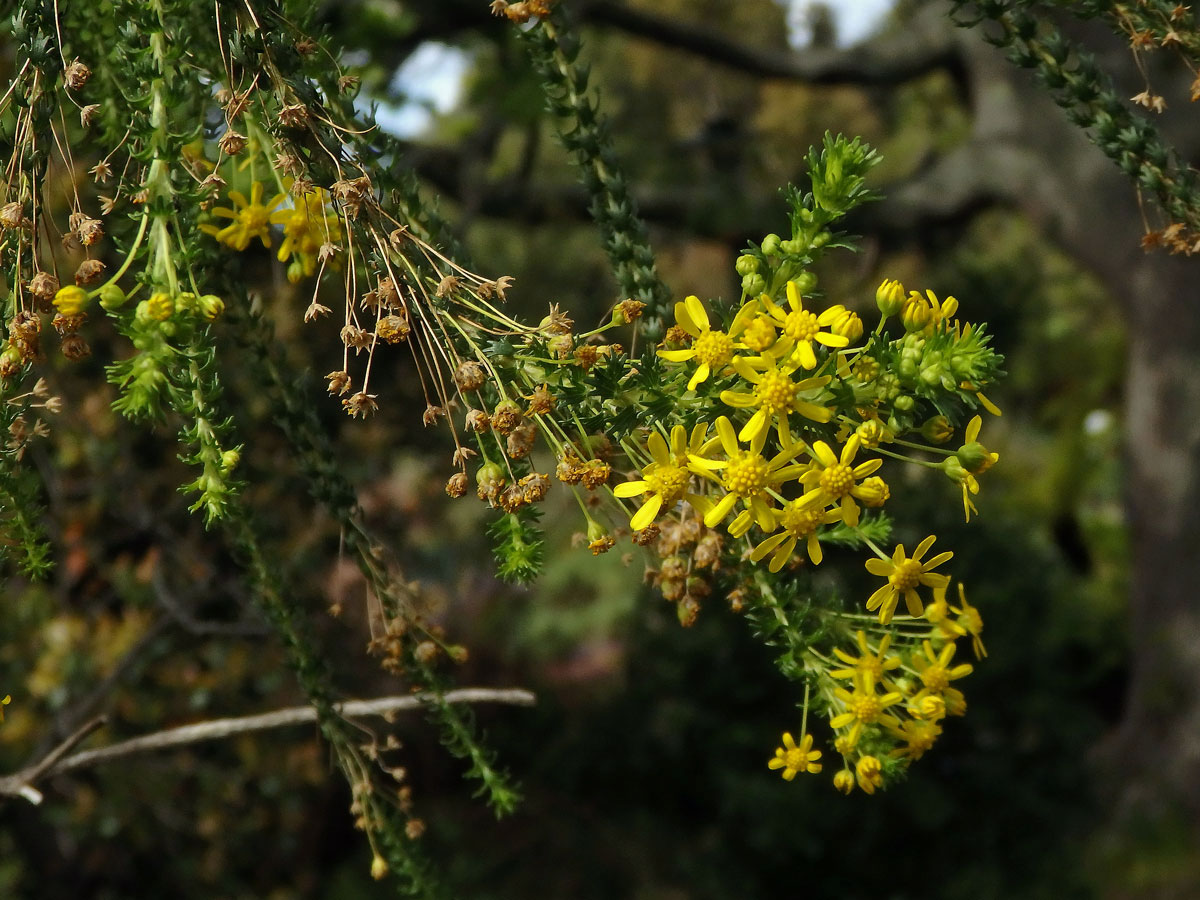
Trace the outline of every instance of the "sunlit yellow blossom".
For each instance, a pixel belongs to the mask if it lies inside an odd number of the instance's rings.
[[[882,460],[877,458],[865,461],[856,466],[852,465],[860,445],[858,434],[851,436],[844,446],[839,458],[824,441],[814,442],[811,452],[814,458],[813,466],[800,478],[807,490],[800,502],[807,508],[813,507],[822,508],[831,504],[840,505],[842,521],[853,528],[858,525],[860,510],[854,498],[863,496],[863,491],[858,482],[874,473],[882,464]]]
[[[819,315],[804,309],[799,290],[795,282],[789,281],[787,285],[787,299],[789,311],[785,311],[764,295],[762,300],[772,318],[783,334],[771,350],[772,355],[781,358],[790,352],[805,369],[814,369],[817,363],[814,342],[830,347],[839,348],[848,346],[850,340],[845,336],[819,330],[830,325],[845,311],[843,307],[832,307]]]
[[[223,227],[205,224],[200,226],[201,231],[213,235],[220,242],[238,251],[245,250],[253,238],[259,238],[263,246],[269,248],[271,244],[270,227],[272,214],[286,199],[284,194],[277,194],[267,203],[263,204],[264,186],[261,182],[254,182],[249,200],[242,192],[235,190],[228,191],[235,208],[215,207],[212,211],[214,215],[231,219],[232,223]]]
[[[879,759],[873,756],[862,756],[856,764],[856,773],[859,786],[866,794],[873,794],[877,788],[882,786],[882,768]]]
[[[822,765],[816,762],[822,755],[821,751],[812,750],[813,736],[806,734],[802,735],[800,743],[796,744],[790,733],[784,733],[782,737],[784,746],[776,749],[775,756],[767,763],[770,769],[783,769],[782,776],[787,781],[793,780],[797,774],[802,772],[817,773],[822,770]]]
[[[889,729],[894,736],[905,742],[905,746],[892,751],[893,756],[908,758],[915,761],[921,758],[933,745],[942,732],[941,727],[934,721],[919,719],[905,720],[898,728]]]
[[[719,483],[727,493],[704,514],[704,524],[711,528],[716,527],[732,510],[739,499],[747,507],[730,523],[729,532],[737,536],[744,534],[755,522],[765,531],[773,530],[774,520],[766,491],[801,474],[808,466],[792,463],[793,458],[805,447],[799,441],[768,460],[762,454],[767,432],[763,432],[750,441],[749,449],[741,449],[732,425],[727,417],[721,416],[716,421],[717,438],[708,442],[700,453],[689,454],[689,468],[697,474]],[[719,447],[727,454],[725,460],[710,460],[703,455]]]
[[[869,675],[875,682],[881,682],[886,672],[901,666],[902,662],[899,657],[886,655],[892,640],[892,634],[884,635],[879,644],[877,651],[873,653],[869,645],[864,631],[858,630],[855,638],[861,655],[855,658],[839,648],[834,649],[835,655],[851,668],[845,669],[830,670],[829,675],[835,678],[851,679],[860,674]]]
[[[904,698],[900,692],[892,691],[881,695],[876,690],[876,680],[869,674],[861,672],[855,675],[853,693],[841,687],[834,688],[834,694],[844,708],[843,712],[831,718],[830,726],[837,729],[849,726],[848,743],[850,747],[856,746],[865,726],[878,724],[888,728],[899,727],[899,720],[885,711],[890,707],[902,703]]]
[[[695,360],[698,366],[688,383],[688,390],[693,390],[714,372],[720,374],[731,362],[735,349],[735,339],[756,313],[755,304],[745,304],[738,312],[728,332],[712,329],[708,315],[697,296],[692,295],[675,305],[676,320],[679,326],[694,339],[690,347],[678,350],[659,350],[657,355],[669,361],[676,362]]]
[[[968,676],[973,670],[973,665],[965,663],[950,667],[956,650],[956,643],[946,643],[936,654],[929,640],[922,641],[923,656],[914,655],[913,665],[925,687],[932,692],[942,693],[949,687],[950,682]]]
[[[775,527],[781,530],[769,536],[755,547],[750,557],[757,563],[774,551],[769,567],[770,572],[778,572],[793,555],[798,541],[804,540],[809,559],[815,564],[820,564],[823,558],[823,552],[818,539],[817,530],[820,526],[838,521],[841,517],[837,510],[814,509],[802,507],[800,500],[792,500],[775,513]]]
[[[658,431],[651,432],[647,444],[653,461],[642,470],[643,480],[627,482],[616,486],[613,492],[618,498],[628,498],[645,494],[651,495],[631,518],[630,527],[637,532],[651,524],[660,512],[671,509],[677,502],[687,496],[687,487],[692,475],[687,467],[689,451],[698,452],[704,442],[708,426],[702,422],[693,429],[690,443],[685,427],[679,423],[672,428],[669,445]]]
[[[987,653],[981,638],[983,627],[982,617],[977,609],[969,604],[965,596],[965,588],[960,581],[958,588],[960,605],[956,607],[952,606],[949,608],[959,617],[956,624],[971,636],[973,650],[977,659],[986,657]]]
[[[943,587],[949,583],[949,576],[931,573],[932,569],[952,558],[953,552],[942,552],[923,563],[922,558],[935,541],[935,536],[931,535],[920,542],[911,558],[906,557],[903,544],[897,545],[891,560],[874,558],[866,561],[865,566],[871,574],[888,577],[888,582],[873,593],[866,604],[869,611],[879,610],[879,620],[881,624],[889,624],[899,599],[903,594],[909,615],[920,616],[923,611],[923,605],[917,590],[917,586]]]
[[[804,395],[811,396],[829,382],[829,376],[792,381],[792,375],[796,369],[795,365],[779,365],[772,356],[760,358],[765,371],[759,372],[749,360],[739,357],[733,361],[734,368],[740,376],[754,386],[752,392],[725,390],[720,395],[722,402],[735,408],[755,408],[755,412],[739,433],[739,438],[744,441],[750,440],[769,429],[772,423],[776,424],[782,447],[790,447],[793,441],[788,419],[789,413],[797,413],[813,421],[824,423],[829,421],[832,415],[831,409],[805,399]]]
[[[909,702],[910,707],[922,708],[933,698],[940,702],[946,715],[960,717],[966,715],[967,705],[964,694],[954,687],[949,687],[940,693],[924,688],[913,696]]]
[[[775,323],[769,316],[760,314],[753,317],[746,325],[741,335],[741,344],[746,348],[758,353],[762,353],[771,347],[775,342],[777,337]]]
[[[284,237],[277,255],[282,263],[294,256],[298,262],[299,266],[289,266],[288,273],[289,280],[295,282],[304,277],[311,277],[315,271],[320,248],[325,244],[337,244],[341,239],[340,221],[329,207],[329,194],[322,188],[316,188],[298,198],[292,197],[294,206],[273,211],[269,217],[269,223],[283,226]]]

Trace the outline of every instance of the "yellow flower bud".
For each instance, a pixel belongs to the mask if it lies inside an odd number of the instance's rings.
[[[212,322],[222,315],[225,309],[225,305],[223,301],[218,295],[208,294],[200,297],[198,301],[198,305],[202,315],[206,321]]]
[[[175,307],[174,301],[168,293],[159,291],[155,293],[147,300],[145,308],[147,317],[155,321],[164,322],[174,313]]]
[[[898,280],[886,280],[877,288],[876,299],[877,307],[884,316],[888,317],[899,314],[905,306],[905,294],[903,285]]]
[[[375,855],[372,861],[370,872],[373,879],[377,880],[381,880],[388,874],[389,868],[386,862],[381,856]]]
[[[843,769],[835,773],[833,781],[835,789],[847,795],[851,793],[855,786],[855,779],[853,774],[849,770]]]
[[[932,307],[927,299],[913,290],[905,303],[901,312],[901,317],[906,332],[913,333],[921,331],[930,323],[933,313]]]
[[[83,289],[74,285],[61,288],[56,293],[52,302],[57,311],[65,316],[73,316],[83,312],[89,302],[88,292]]]
[[[880,476],[872,476],[862,481],[857,490],[856,495],[865,506],[874,508],[881,507],[890,497],[890,489]]]
[[[100,290],[99,297],[100,306],[106,310],[110,311],[114,311],[124,306],[128,298],[122,288],[115,284],[108,284]]]
[[[835,334],[845,337],[852,343],[856,341],[862,336],[864,329],[861,318],[854,312],[846,310],[839,315],[830,326],[830,330]]]
[[[882,767],[879,759],[873,756],[862,756],[856,764],[857,782],[866,794],[873,794],[877,788],[883,784],[882,773]]]
[[[954,433],[948,419],[941,415],[935,415],[926,421],[921,428],[921,434],[927,440],[934,444],[942,444],[950,440]]]

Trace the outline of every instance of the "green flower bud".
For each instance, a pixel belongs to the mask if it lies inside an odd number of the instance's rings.
[[[101,289],[99,295],[99,302],[101,307],[108,311],[114,311],[119,309],[125,305],[128,298],[122,288],[115,284],[108,284]]]
[[[780,250],[787,255],[798,256],[803,255],[807,249],[807,243],[803,240],[795,239],[785,240],[780,242]]]
[[[760,265],[760,260],[755,256],[748,254],[744,254],[739,256],[735,264],[735,269],[739,275],[743,277],[757,273]]]
[[[755,273],[743,277],[742,284],[743,292],[749,296],[756,296],[765,292],[767,285],[765,278],[762,275]]]
[[[777,255],[780,248],[781,240],[779,235],[771,233],[764,238],[761,245],[762,252],[767,255]]]
[[[909,412],[915,407],[915,399],[910,395],[902,395],[895,398],[893,405],[896,409],[902,412]]]
[[[955,455],[947,458],[940,464],[941,471],[952,481],[959,484],[964,483],[969,474],[964,468],[959,460]]]
[[[197,309],[197,298],[195,294],[191,292],[181,292],[175,296],[174,301],[175,305],[175,309],[189,314]]]
[[[990,452],[980,442],[972,442],[960,447],[956,454],[957,459],[968,472],[979,473],[989,468],[994,461]]]
[[[950,440],[954,433],[948,419],[942,415],[936,415],[925,421],[921,428],[921,434],[925,439],[934,444],[943,444]]]
[[[831,231],[823,231],[819,233],[811,240],[810,245],[813,249],[819,249],[828,244],[832,237]]]
[[[221,456],[221,466],[222,472],[227,473],[231,472],[237,466],[240,461],[240,452],[236,449],[231,449],[223,452]]]
[[[818,283],[818,278],[815,273],[806,270],[801,272],[792,279],[801,295],[806,295],[812,292],[816,287]]]

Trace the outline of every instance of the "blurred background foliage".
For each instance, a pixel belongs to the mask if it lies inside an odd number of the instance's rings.
[[[739,617],[713,596],[693,628],[681,630],[670,607],[642,585],[643,559],[582,551],[548,504],[548,570],[528,590],[497,583],[492,573],[482,505],[442,494],[451,448],[441,432],[420,427],[420,388],[401,354],[384,361],[390,401],[379,417],[351,422],[317,389],[313,397],[374,527],[391,541],[453,639],[472,648],[459,683],[532,688],[537,709],[479,709],[492,743],[523,784],[526,801],[514,817],[495,822],[418,716],[397,719],[393,763],[407,768],[431,851],[460,897],[682,898],[1030,898],[1192,896],[1200,874],[1186,820],[1161,819],[1140,845],[1112,826],[1096,755],[1121,718],[1131,652],[1126,607],[1130,576],[1122,458],[1126,328],[1107,284],[1018,206],[980,203],[945,221],[860,222],[863,252],[831,258],[821,280],[829,296],[867,309],[884,275],[958,296],[968,317],[989,321],[1010,370],[989,444],[1002,454],[974,522],[964,527],[958,488],[936,475],[897,485],[911,521],[947,539],[985,621],[989,655],[969,681],[970,713],[887,795],[840,797],[822,776],[784,783],[764,765],[782,730],[798,726],[792,693]],[[15,771],[98,711],[109,714],[105,742],[207,717],[257,712],[300,702],[278,647],[252,612],[223,549],[186,511],[174,489],[184,478],[171,435],[137,431],[112,413],[101,362],[126,351],[111,331],[84,364],[48,363],[47,377],[68,402],[52,442],[38,448],[58,564],[48,584],[9,583],[0,613],[0,691],[14,695],[0,731],[0,772]],[[312,729],[295,728],[135,759],[53,780],[41,808],[13,800],[0,807],[0,898],[377,897],[393,890],[368,878],[369,851],[350,826],[349,798]],[[801,175],[804,151],[827,130],[859,134],[880,148],[879,189],[908,182],[970,137],[973,111],[959,71],[944,65],[892,84],[813,84],[760,77],[584,18],[585,53],[630,180],[649,220],[662,274],[677,295],[737,299],[733,261],[747,239],[784,228],[777,188]],[[616,289],[517,35],[476,0],[356,0],[319,6],[323,26],[362,63],[364,82],[388,115],[409,103],[396,70],[435,41],[465,69],[461,99],[405,145],[436,204],[483,273],[515,275],[510,306],[535,322],[556,301],[582,323],[602,316]],[[337,529],[310,509],[274,431],[255,431],[245,459],[251,496],[349,694],[374,697],[399,689],[363,652],[367,628],[361,576],[340,554]],[[791,53],[785,9],[770,0],[645,0],[630,6],[774,53]],[[307,299],[262,252],[256,288],[292,363],[314,377],[339,366],[334,326],[299,324]],[[255,377],[228,345],[224,375],[248,422],[258,418]],[[882,29],[903,37],[922,4],[900,5]],[[818,18],[813,40],[833,50],[832,19]],[[845,589],[856,590],[860,573],[844,566]]]

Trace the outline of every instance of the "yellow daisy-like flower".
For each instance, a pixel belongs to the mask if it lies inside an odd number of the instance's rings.
[[[877,788],[881,787],[883,782],[882,773],[882,767],[879,759],[873,756],[862,756],[856,764],[856,772],[858,784],[863,791],[869,795],[874,793]]]
[[[957,644],[947,642],[936,655],[930,641],[926,640],[922,642],[923,656],[914,656],[912,663],[926,689],[932,692],[943,693],[949,688],[950,682],[965,677],[973,672],[973,666],[967,662],[951,667]]]
[[[792,446],[792,433],[788,425],[788,413],[797,413],[815,422],[828,422],[833,416],[833,409],[803,398],[806,394],[811,397],[829,382],[829,376],[792,381],[792,373],[796,371],[795,365],[780,366],[773,356],[762,356],[757,359],[766,370],[760,373],[750,360],[740,357],[733,361],[733,369],[754,386],[753,392],[721,390],[721,402],[736,409],[755,409],[754,414],[737,435],[744,441],[751,440],[771,427],[774,421],[779,432],[779,442],[785,447]]]
[[[212,210],[214,215],[234,220],[223,228],[213,225],[201,225],[200,229],[235,250],[244,251],[252,239],[259,238],[265,248],[271,247],[270,228],[272,214],[286,199],[285,194],[277,194],[268,203],[263,203],[264,185],[260,182],[253,182],[249,200],[241,191],[231,190],[228,195],[236,208],[216,207]]]
[[[792,463],[793,458],[805,448],[800,442],[782,450],[768,461],[762,454],[766,438],[765,431],[753,438],[747,449],[742,449],[729,419],[721,415],[716,422],[717,438],[706,443],[699,453],[689,453],[689,469],[699,475],[719,483],[727,493],[704,514],[704,525],[714,529],[731,511],[739,499],[746,507],[729,526],[730,533],[736,536],[744,535],[755,522],[765,531],[773,531],[775,523],[767,492],[785,481],[796,477],[806,470],[807,466]],[[726,460],[709,460],[703,455],[718,448],[725,450]]]
[[[834,694],[844,707],[844,711],[830,719],[830,725],[835,729],[850,727],[846,743],[850,749],[857,745],[865,726],[876,724],[889,728],[899,727],[899,719],[886,712],[888,708],[903,702],[903,695],[896,690],[880,695],[876,690],[876,680],[869,674],[861,672],[855,674],[853,693],[841,687],[834,688]]]
[[[789,281],[786,288],[789,311],[785,311],[764,295],[762,300],[769,313],[783,333],[771,350],[772,355],[781,358],[789,352],[793,354],[803,368],[810,370],[817,366],[814,342],[829,347],[838,348],[847,347],[850,341],[846,336],[820,330],[833,324],[845,310],[839,306],[832,307],[819,315],[805,309],[796,283]]]
[[[341,240],[340,220],[329,207],[329,194],[322,188],[316,188],[298,198],[292,197],[294,206],[273,211],[269,217],[269,223],[283,227],[284,238],[277,255],[278,261],[285,262],[294,255],[300,264],[294,267],[289,266],[288,275],[290,281],[297,282],[303,277],[311,277],[315,272],[318,252],[323,244],[335,244]]]
[[[834,454],[829,445],[822,441],[814,442],[811,452],[815,464],[800,478],[806,489],[801,501],[805,508],[823,508],[831,504],[840,504],[842,522],[851,527],[856,527],[859,521],[860,509],[855,499],[857,497],[873,505],[879,494],[878,490],[865,490],[858,482],[874,473],[883,463],[879,458],[868,460],[854,467],[853,462],[862,441],[856,433],[844,445],[840,457]]]
[[[917,591],[917,586],[944,587],[951,581],[949,576],[931,573],[932,569],[954,557],[951,551],[942,552],[923,562],[922,557],[930,549],[936,538],[932,534],[920,542],[911,558],[906,557],[903,544],[897,545],[891,559],[868,559],[864,565],[871,574],[888,577],[888,582],[873,593],[866,603],[868,611],[879,610],[879,622],[885,625],[890,622],[901,595],[904,597],[909,614],[915,617],[923,615],[923,603]]]
[[[891,643],[892,635],[888,634],[881,639],[877,651],[872,652],[864,631],[857,630],[856,639],[861,656],[854,657],[839,648],[834,648],[835,655],[851,668],[830,670],[829,675],[835,678],[852,679],[859,675],[868,675],[876,682],[882,682],[885,673],[902,665],[899,657],[886,655]]]
[[[768,537],[754,548],[750,558],[757,563],[773,552],[769,568],[770,572],[778,572],[792,556],[799,541],[804,540],[809,559],[815,564],[820,564],[824,556],[817,534],[819,526],[832,523],[840,519],[840,513],[835,510],[805,508],[800,500],[793,500],[775,514],[775,527],[783,529]]]
[[[756,304],[746,304],[738,311],[728,333],[712,328],[708,315],[698,297],[691,295],[675,305],[677,325],[694,339],[691,347],[678,350],[657,350],[658,356],[673,362],[695,360],[698,365],[688,384],[688,390],[693,390],[715,372],[719,374],[732,362],[735,349],[735,339],[757,312]]]
[[[645,494],[651,495],[631,518],[630,527],[635,531],[641,531],[653,522],[661,511],[670,509],[681,499],[695,496],[687,494],[687,487],[692,475],[688,468],[688,452],[699,452],[707,433],[707,423],[701,423],[693,429],[690,442],[684,425],[676,424],[671,431],[670,446],[658,431],[650,433],[647,445],[653,461],[642,470],[643,480],[632,481],[615,486],[613,493],[619,498],[629,498]]]
[[[818,773],[822,770],[822,765],[816,762],[822,755],[821,751],[811,749],[813,740],[811,735],[803,734],[800,743],[796,744],[790,733],[784,733],[782,737],[784,746],[776,749],[775,756],[767,763],[770,769],[783,769],[782,776],[787,781],[792,781],[799,772]]]
[[[894,736],[905,742],[905,746],[892,751],[891,756],[904,757],[914,761],[920,759],[933,745],[942,732],[942,728],[934,721],[919,719],[905,720],[898,728],[888,729]]]
[[[965,596],[965,589],[961,581],[958,586],[959,600],[960,604],[957,608],[951,605],[950,610],[958,616],[957,624],[963,631],[971,636],[974,654],[977,659],[986,657],[987,653],[981,638],[983,627],[982,617],[978,610],[969,604]]]

